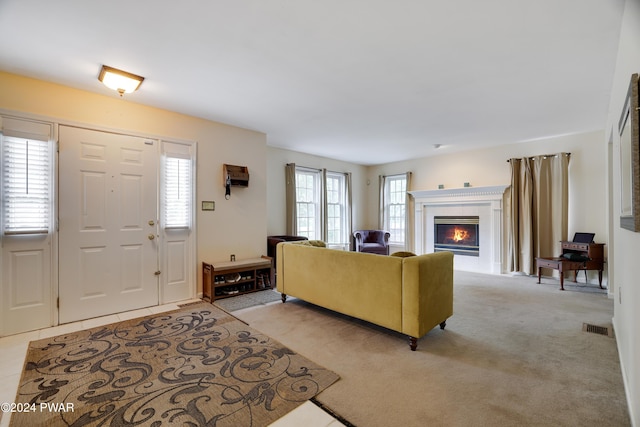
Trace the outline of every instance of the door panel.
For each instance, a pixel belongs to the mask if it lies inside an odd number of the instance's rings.
[[[59,165],[60,184],[59,231],[59,268],[60,322],[63,323],[150,306],[158,304],[158,253],[156,229],[149,221],[157,222],[157,168],[158,160],[157,143],[142,138],[64,126],[60,126],[59,136],[60,142]]]
[[[81,207],[82,211],[81,222],[81,226],[82,230],[100,230],[104,231],[106,228],[105,222],[106,216],[106,202],[105,198],[106,190],[106,177],[104,173],[92,173],[85,171],[81,171],[82,188],[81,191]]]
[[[40,236],[3,236],[2,285],[2,327],[0,331],[0,335],[8,335],[50,326],[52,313],[51,306],[51,269],[50,234]]]

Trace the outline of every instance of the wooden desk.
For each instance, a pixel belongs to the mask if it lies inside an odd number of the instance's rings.
[[[574,270],[574,281],[577,281],[577,275],[578,271],[585,270],[585,276],[587,270],[598,270],[599,285],[602,289],[602,278],[604,266],[604,243],[579,243],[577,242],[561,241],[562,252],[562,256],[555,258],[536,258],[538,270],[538,283],[540,283],[541,277],[541,268],[548,268],[558,270],[560,274],[560,278],[561,290],[564,290],[563,283],[564,281],[563,272]],[[588,258],[586,261],[576,261],[570,260],[565,257],[566,254],[576,254]]]
[[[588,257],[590,259],[584,263],[581,268],[575,270],[576,278],[578,270],[585,270],[585,277],[586,275],[586,270],[598,270],[599,286],[602,290],[602,278],[604,266],[604,243],[582,243],[563,241],[561,242],[562,250],[562,254],[573,253]]]

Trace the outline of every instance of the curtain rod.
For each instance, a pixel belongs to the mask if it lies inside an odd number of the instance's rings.
[[[568,156],[569,158],[571,155],[571,153],[559,153],[555,154],[546,154],[541,156],[544,157],[556,157],[563,154]],[[536,157],[541,157],[539,156],[532,156],[528,158],[532,160]],[[505,161],[509,163],[511,160],[512,159],[508,159]]]

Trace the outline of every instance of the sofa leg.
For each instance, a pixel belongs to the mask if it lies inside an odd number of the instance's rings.
[[[440,327],[443,331],[445,328],[446,324],[446,320],[440,323]]]
[[[287,298],[287,295],[283,293],[281,295],[281,299],[283,303],[285,303]]]
[[[411,351],[416,351],[417,347],[417,338],[413,337],[409,337],[409,344]]]

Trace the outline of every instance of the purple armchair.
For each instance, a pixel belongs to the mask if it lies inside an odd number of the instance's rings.
[[[389,243],[390,233],[383,230],[359,230],[354,232],[355,244],[355,250],[358,252],[363,252],[384,255],[389,255]]]

